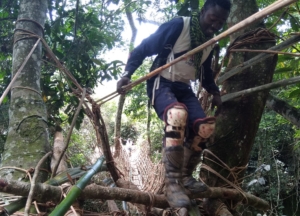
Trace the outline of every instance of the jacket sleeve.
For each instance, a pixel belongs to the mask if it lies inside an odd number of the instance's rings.
[[[213,78],[213,72],[211,68],[213,53],[213,51],[212,50],[209,56],[205,61],[202,66],[203,66],[204,72],[203,80],[202,84],[204,88],[205,88],[208,93],[213,94],[220,94],[219,88],[218,87],[215,82]]]
[[[125,76],[130,77],[138,67],[142,64],[144,59],[147,57],[161,53],[166,47],[173,47],[181,32],[183,27],[183,18],[175,18],[170,21],[163,24],[157,29],[157,31],[142,41],[140,45],[135,48],[130,54],[125,67]]]

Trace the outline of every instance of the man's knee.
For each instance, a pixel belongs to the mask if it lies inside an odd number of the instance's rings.
[[[181,103],[173,103],[166,108],[164,114],[164,120],[167,125],[169,125],[177,127],[181,127],[181,126],[185,127],[187,122],[187,118],[188,114],[187,109],[185,105]]]
[[[198,119],[194,121],[193,128],[194,132],[200,136],[201,137],[206,139],[207,138],[208,138],[214,133],[215,127],[216,118],[214,117],[209,117],[202,119]]]
[[[209,137],[214,133],[215,127],[215,121],[216,121],[215,117],[208,117],[206,118],[200,119],[196,119],[193,124],[193,127],[194,133],[197,134],[193,137],[189,138],[186,144],[185,143],[186,146],[194,151],[200,152],[204,149],[206,148],[206,144]]]
[[[164,120],[166,125],[165,130],[165,146],[172,146],[181,145],[183,144],[185,129],[186,127],[188,114],[187,109],[185,105],[181,103],[174,103],[169,106],[165,109],[164,116]]]

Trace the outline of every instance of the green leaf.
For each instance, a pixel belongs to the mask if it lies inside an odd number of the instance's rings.
[[[90,59],[96,64],[102,66],[103,64],[103,60],[97,59]]]
[[[279,73],[292,72],[293,70],[293,68],[289,67],[285,67],[281,68],[276,68],[275,73]]]
[[[297,99],[300,95],[300,89],[297,89],[293,91],[289,94],[289,98],[296,98],[297,96]]]
[[[278,58],[278,62],[283,62],[287,61],[295,59],[293,58],[295,57],[288,55],[279,55]]]
[[[299,29],[299,24],[295,18],[296,17],[291,17],[290,20],[291,26],[294,31],[298,31]]]

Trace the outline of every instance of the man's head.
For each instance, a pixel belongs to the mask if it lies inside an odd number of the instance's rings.
[[[210,37],[212,36],[222,28],[226,21],[229,15],[231,6],[230,0],[206,0],[206,1],[201,11],[200,16],[200,25],[202,30],[205,35],[206,36]]]

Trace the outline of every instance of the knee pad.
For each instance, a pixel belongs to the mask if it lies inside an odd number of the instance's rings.
[[[188,114],[187,109],[184,104],[178,103],[174,103],[169,106],[165,109],[164,116],[164,120],[166,125],[165,128],[165,147],[181,145],[183,144],[185,130],[187,122],[187,118]]]
[[[206,117],[208,118],[200,119],[195,120],[194,124],[193,125],[194,132],[200,136],[202,138],[208,138],[214,133],[215,127],[216,118],[214,117]]]

